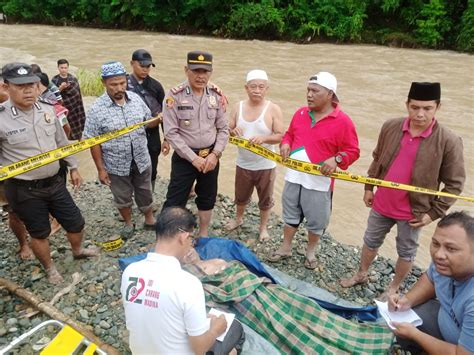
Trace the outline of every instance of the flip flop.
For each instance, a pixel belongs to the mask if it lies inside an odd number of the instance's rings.
[[[79,260],[88,258],[95,257],[99,255],[99,249],[94,247],[88,247],[90,248],[82,249],[80,254],[76,255],[72,255],[75,260]]]
[[[276,262],[286,259],[293,257],[291,252],[288,254],[281,254],[276,251],[273,252],[267,256],[267,261],[272,262]]]
[[[311,270],[313,270],[317,268],[318,264],[317,259],[314,259],[310,260],[307,258],[305,258],[304,265],[305,268]]]
[[[155,229],[155,224],[151,224],[145,223],[143,225],[143,229],[149,231],[154,231]]]
[[[300,246],[296,249],[296,253],[299,255],[304,256],[306,256],[306,250],[307,246],[305,244],[304,246]]]
[[[339,281],[340,285],[344,288],[349,288],[359,284],[364,284],[368,283],[368,276],[366,275],[359,278],[358,279],[357,274],[356,274],[350,278],[346,279],[342,279]]]
[[[234,220],[230,220],[225,226],[226,231],[232,231],[238,228],[243,225],[243,221],[240,223],[238,223]],[[231,222],[232,224],[230,227]]]

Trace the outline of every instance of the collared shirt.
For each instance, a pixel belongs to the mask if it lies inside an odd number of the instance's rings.
[[[45,103],[35,103],[31,110],[23,111],[15,107],[10,100],[9,100],[0,105],[4,109],[0,109],[0,132],[1,164],[5,166],[58,148],[70,144],[63,129],[60,121],[56,116],[54,107]],[[17,179],[30,180],[42,179],[54,176],[59,172],[59,161],[55,162],[45,165],[25,173],[16,176]],[[64,158],[70,168],[77,168],[78,164],[74,156]]]
[[[187,81],[176,90],[172,89],[167,95],[163,104],[163,115],[165,136],[167,140],[179,155],[183,158],[191,162],[197,157],[196,153],[191,149],[200,149],[214,146],[214,150],[221,153],[224,151],[229,135],[228,122],[225,116],[225,106],[222,101],[226,99],[208,86],[202,96],[195,96]]]
[[[125,314],[127,328],[130,334],[130,348],[133,354],[193,354],[189,341],[189,336],[198,336],[204,334],[209,328],[206,312],[204,291],[201,283],[198,278],[181,269],[180,263],[175,257],[154,253],[148,253],[146,259],[130,264],[125,270],[122,276],[121,291]]]
[[[402,128],[403,134],[400,144],[400,148],[397,156],[389,168],[384,180],[396,182],[403,184],[410,184],[411,182],[414,164],[418,150],[422,140],[430,136],[436,120],[434,118],[429,127],[418,136],[412,137],[409,131],[409,118],[404,121]],[[373,209],[382,215],[391,218],[399,220],[410,220],[414,218],[410,204],[408,191],[381,187],[378,187],[374,198]]]
[[[303,107],[297,110],[293,117],[289,127],[282,139],[281,144],[286,144],[290,145],[291,152],[290,156],[293,158],[319,164],[339,153],[342,157],[342,163],[339,164],[339,168],[345,170],[355,161],[359,158],[359,146],[357,134],[353,122],[340,108],[339,104],[335,104],[332,112],[328,115],[315,122],[312,118],[308,107]],[[328,191],[331,181],[327,177],[311,175],[288,169],[285,178],[288,181],[300,184],[309,189],[324,191]]]
[[[124,105],[120,106],[115,103],[106,92],[96,100],[89,111],[87,117],[83,135],[85,139],[133,125],[144,121],[151,118],[151,113],[149,109],[143,101],[137,94],[127,91]],[[144,126],[129,133],[108,141],[101,144],[102,156],[107,172],[119,176],[129,176],[132,161],[135,161],[140,173],[147,169],[151,164],[150,156],[147,147],[147,140]]]
[[[459,344],[465,348],[469,353],[474,353],[474,277],[472,276],[465,280],[459,281],[447,276],[443,276],[436,271],[435,265],[432,262],[427,272],[428,277],[434,285],[436,296],[440,303],[440,309],[438,315],[438,325],[444,340],[452,344]]]

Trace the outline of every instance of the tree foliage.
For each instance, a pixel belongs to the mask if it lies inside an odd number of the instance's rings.
[[[263,0],[259,1],[247,0],[54,0],[0,0],[0,11],[16,21],[128,29],[142,29],[184,34],[189,33],[211,34],[235,38],[283,39],[297,41],[326,40],[330,41],[384,43],[435,48],[451,48],[474,53],[474,0]]]

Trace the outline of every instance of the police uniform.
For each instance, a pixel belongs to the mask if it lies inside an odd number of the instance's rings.
[[[200,156],[204,158],[212,152],[219,158],[225,148],[229,134],[227,118],[225,117],[226,99],[218,87],[210,83],[205,88],[202,96],[194,95],[191,87],[187,81],[169,91],[164,101],[163,108],[163,118],[165,137],[175,151],[172,157],[172,164],[170,180],[166,200],[163,207],[178,206],[185,206],[194,181],[196,181],[195,191],[197,195],[196,202],[198,209],[204,211],[213,209],[217,194],[217,181],[219,169],[219,162],[214,169],[205,174],[198,171],[192,164],[193,160]],[[198,52],[189,52],[188,57],[188,68],[190,63],[202,61],[212,64],[212,56],[206,53]]]
[[[79,210],[66,188],[65,183],[59,174],[60,166],[59,161],[54,162],[5,180],[5,194],[12,209],[24,223],[30,235],[34,238],[45,238],[49,236],[50,232],[49,213],[54,216],[67,232],[77,233],[83,230],[84,220]],[[56,117],[54,107],[44,102],[36,102],[31,109],[25,112],[16,107],[8,100],[0,106],[0,130],[1,164],[5,166],[60,147],[69,143],[60,122]],[[70,168],[77,168],[77,160],[71,156],[64,159]]]

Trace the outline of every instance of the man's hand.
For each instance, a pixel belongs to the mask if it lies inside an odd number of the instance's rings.
[[[230,135],[233,136],[239,137],[243,135],[242,129],[238,127],[234,127],[236,128],[230,130]]]
[[[202,170],[203,173],[206,173],[211,171],[214,170],[217,164],[218,160],[217,156],[213,153],[211,152],[205,159],[205,164]]]
[[[216,337],[220,336],[226,330],[227,326],[227,322],[223,314],[222,314],[218,317],[214,316],[216,315],[209,314],[208,316],[210,319],[210,326],[209,331],[213,333]]]
[[[290,151],[290,145],[286,144],[284,144],[280,146],[280,155],[281,155],[283,159],[287,159],[289,157]]]
[[[374,196],[374,192],[369,190],[365,190],[363,200],[367,208],[368,207],[372,207],[373,203]]]
[[[324,162],[320,169],[323,175],[328,176],[329,176],[336,171],[337,165],[335,158],[336,157],[331,157],[325,161]]]
[[[59,87],[59,90],[62,91],[68,88],[69,87],[69,83],[67,82],[62,82]]]
[[[410,299],[399,294],[393,294],[388,297],[388,307],[389,311],[393,312],[394,311],[405,311],[411,308],[412,305]]]
[[[407,339],[413,339],[419,331],[415,326],[410,323],[404,322],[396,322],[392,321],[391,324],[396,329],[392,330],[394,334],[398,337],[404,338]]]
[[[200,172],[203,172],[204,167],[206,162],[204,158],[198,156],[192,161],[192,165]]]
[[[79,173],[78,169],[72,169],[71,168],[70,173],[71,182],[74,188],[74,190],[78,190],[82,183],[82,178],[80,174]]]
[[[266,136],[256,136],[249,138],[249,142],[253,144],[257,144],[260,145],[266,142]]]
[[[415,219],[417,218],[408,221],[410,227],[415,228],[419,228],[427,225],[431,223],[432,221],[431,217],[427,214],[425,214],[420,218],[422,219]]]
[[[102,184],[109,186],[111,185],[111,182],[108,174],[106,170],[104,169],[100,170],[99,171],[99,179]]]
[[[164,156],[167,156],[170,151],[170,145],[168,141],[164,140],[163,141],[161,147],[161,151]]]

